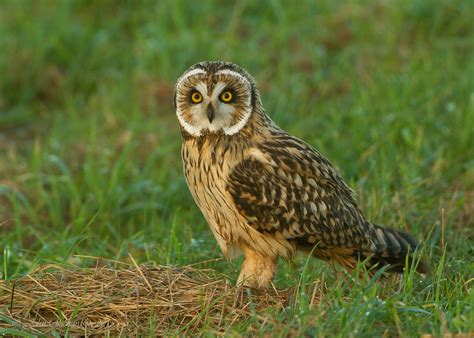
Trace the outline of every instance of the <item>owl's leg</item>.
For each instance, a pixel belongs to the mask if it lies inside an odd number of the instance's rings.
[[[265,256],[247,247],[243,249],[245,257],[241,267],[241,271],[238,280],[237,285],[239,285],[256,288],[268,288],[276,272],[277,266],[277,256]]]

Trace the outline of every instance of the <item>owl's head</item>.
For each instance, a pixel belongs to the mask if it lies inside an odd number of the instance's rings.
[[[192,136],[200,136],[203,132],[222,133],[229,135],[236,134],[245,126],[253,112],[258,99],[258,95],[253,78],[243,69],[236,64],[219,61],[199,62],[186,70],[176,83],[174,103],[178,120],[182,128]]]

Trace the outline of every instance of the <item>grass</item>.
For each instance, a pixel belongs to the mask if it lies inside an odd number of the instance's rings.
[[[273,313],[274,320],[260,327],[261,334],[278,334],[361,336],[463,333],[474,332],[474,295],[471,288],[474,266],[472,260],[474,235],[474,6],[470,0],[345,2],[329,1],[288,1],[192,2],[183,1],[137,2],[52,1],[30,2],[7,0],[0,3],[0,277],[6,280],[21,276],[46,263],[87,266],[92,263],[74,255],[98,256],[127,261],[130,254],[139,262],[180,265],[222,257],[218,247],[185,184],[180,163],[180,136],[171,101],[174,81],[190,65],[200,60],[226,59],[244,66],[256,77],[267,112],[283,128],[316,146],[337,166],[358,195],[362,209],[371,220],[408,231],[425,243],[424,254],[434,270],[426,279],[407,271],[400,285],[393,278],[385,282],[363,283],[338,276],[328,264],[298,255],[292,263],[281,262],[276,284],[280,287],[302,285],[297,303],[287,311]],[[202,264],[236,278],[240,264],[218,261]],[[314,305],[305,284],[318,279],[325,288],[321,300]],[[235,322],[225,333],[242,334],[253,331],[256,321]]]

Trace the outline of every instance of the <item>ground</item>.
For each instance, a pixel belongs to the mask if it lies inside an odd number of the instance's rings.
[[[220,250],[185,185],[180,164],[180,136],[172,105],[173,82],[189,65],[202,60],[229,60],[244,66],[257,80],[267,112],[281,127],[313,144],[333,162],[356,192],[364,213],[373,221],[410,232],[425,244],[424,255],[434,271],[426,278],[407,272],[400,280],[390,279],[380,282],[359,281],[322,262],[298,255],[292,263],[281,261],[275,283],[280,288],[318,282],[322,296],[315,305],[306,287],[301,287],[298,300],[288,311],[278,312],[261,329],[261,334],[357,335],[414,335],[474,332],[473,316],[474,172],[474,3],[468,0],[410,1],[278,1],[264,2],[178,1],[140,2],[91,1],[31,2],[8,0],[0,3],[0,184],[0,275],[5,281],[25,274],[44,263],[91,266],[91,261],[76,255],[97,256],[127,261],[131,255],[138,262],[181,265],[221,258]],[[216,260],[198,265],[225,273],[235,282],[241,264]],[[228,333],[245,334],[258,324],[253,320],[233,324]]]

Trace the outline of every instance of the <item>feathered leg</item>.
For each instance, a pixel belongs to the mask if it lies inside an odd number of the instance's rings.
[[[241,267],[241,271],[238,280],[237,285],[239,285],[256,288],[268,288],[270,285],[276,272],[277,266],[277,257],[264,256],[253,250],[248,247],[243,248],[245,258]]]

